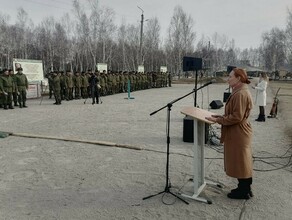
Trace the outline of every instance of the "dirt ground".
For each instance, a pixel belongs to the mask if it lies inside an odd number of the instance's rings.
[[[167,112],[165,108],[151,117],[150,113],[161,108],[171,101],[192,91],[195,85],[183,84],[176,84],[171,87],[132,92],[133,99],[126,99],[127,93],[103,97],[101,105],[92,105],[89,99],[84,105],[84,100],[65,101],[59,106],[53,105],[54,100],[44,97],[40,105],[40,99],[28,100],[28,109],[0,110],[0,131],[13,132],[11,136],[0,139],[0,219],[18,220],[53,219],[136,219],[259,219],[272,220],[276,219],[287,220],[292,217],[292,176],[291,157],[292,153],[291,132],[292,83],[271,82],[268,88],[267,113],[271,108],[275,91],[280,87],[278,116],[263,123],[254,121],[258,114],[258,108],[254,108],[250,118],[254,134],[253,142],[254,176],[253,189],[255,196],[249,200],[230,200],[225,195],[238,184],[236,180],[226,176],[223,167],[222,146],[205,145],[205,179],[220,183],[223,187],[206,186],[201,195],[213,201],[211,205],[184,198],[190,205],[184,203],[168,193],[159,195],[146,200],[141,198],[164,190],[166,183],[166,126]],[[193,177],[193,143],[183,142],[183,116],[180,111],[184,107],[194,105],[194,97],[191,95],[172,105],[170,125],[170,150],[169,179],[171,183],[171,192],[192,194],[192,185],[189,179]],[[198,106],[207,110],[212,100],[222,100],[227,84],[212,84],[197,93]],[[220,134],[219,126],[212,126],[209,130],[216,134]],[[217,114],[224,112],[222,108],[209,110]],[[20,136],[26,135],[34,138]],[[255,91],[251,89],[253,96]]]

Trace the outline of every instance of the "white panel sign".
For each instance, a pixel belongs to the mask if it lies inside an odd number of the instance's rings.
[[[138,68],[138,72],[143,73],[144,73],[144,66],[143,65],[139,65]]]
[[[27,98],[37,98],[41,97],[41,85],[39,84],[29,84],[29,86],[27,92]]]
[[[161,66],[160,68],[160,72],[165,73],[167,72],[167,66]]]
[[[101,72],[105,71],[108,72],[107,65],[106,63],[97,63],[97,65],[96,66],[98,71]]]
[[[17,68],[21,67],[23,69],[23,73],[26,75],[29,82],[39,82],[43,80],[44,79],[43,68],[42,60],[34,60],[22,59],[18,59],[14,58],[13,61],[13,70],[16,74],[17,70]]]

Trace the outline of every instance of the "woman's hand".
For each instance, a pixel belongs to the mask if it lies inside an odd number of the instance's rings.
[[[206,117],[204,118],[208,120],[216,123],[217,121],[217,117],[216,117],[210,116],[212,117]]]
[[[206,119],[213,122],[217,123],[217,119],[220,118],[224,117],[221,115],[211,115],[211,117],[205,117],[205,119]]]

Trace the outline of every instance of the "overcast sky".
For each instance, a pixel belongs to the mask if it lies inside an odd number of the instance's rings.
[[[135,23],[139,24],[141,17],[141,11],[137,6],[141,7],[144,11],[144,15],[145,19],[150,18],[157,17],[161,26],[161,36],[166,36],[166,31],[169,25],[175,6],[180,5],[187,14],[192,16],[194,23],[194,30],[197,35],[197,40],[201,38],[202,34],[206,36],[210,37],[216,32],[221,35],[224,34],[228,36],[229,40],[234,39],[236,46],[241,48],[258,47],[260,43],[262,33],[271,30],[274,26],[283,29],[286,27],[287,7],[292,11],[292,0],[99,0],[100,5],[107,6],[113,9],[116,13],[116,22],[119,26],[123,18],[128,23]],[[11,15],[11,23],[15,22],[18,7],[23,7],[35,24],[38,24],[44,17],[53,16],[58,19],[67,12],[71,13],[72,5],[72,0],[0,0],[0,12]],[[86,2],[86,0],[80,0],[80,2]]]

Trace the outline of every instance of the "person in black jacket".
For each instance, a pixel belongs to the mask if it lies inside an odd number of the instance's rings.
[[[91,75],[89,79],[90,89],[91,90],[92,104],[93,106],[96,102],[96,104],[99,104],[99,86],[100,88],[98,74],[92,73],[91,74]]]

